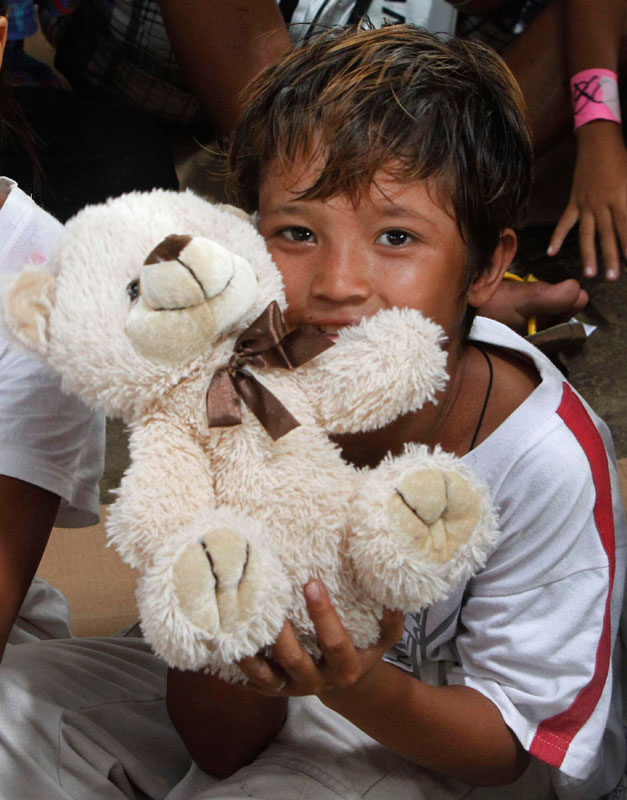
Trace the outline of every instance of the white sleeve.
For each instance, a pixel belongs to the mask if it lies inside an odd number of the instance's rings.
[[[77,399],[63,394],[59,387],[59,378],[39,361],[0,339],[0,474],[24,480],[59,495],[62,500],[55,524],[66,527],[80,527],[93,524],[98,520],[99,501],[98,482],[102,474],[104,459],[104,417],[89,410]]]
[[[602,739],[613,725],[612,716],[621,713],[616,706],[617,687],[613,685],[612,661],[621,608],[625,570],[625,524],[615,468],[600,434],[574,392],[567,387],[559,411],[529,437],[534,440],[502,477],[496,491],[502,534],[500,544],[483,571],[471,582],[461,617],[461,629],[455,642],[460,665],[451,667],[447,680],[474,688],[496,703],[505,721],[528,751],[574,779],[582,779],[598,768]]]

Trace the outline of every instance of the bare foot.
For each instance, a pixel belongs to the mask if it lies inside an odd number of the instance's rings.
[[[538,329],[566,320],[584,308],[588,302],[588,294],[574,278],[553,284],[542,281],[524,283],[504,279],[495,293],[488,303],[479,310],[480,315],[500,321],[523,335],[527,333],[527,320],[531,317],[536,317]]]

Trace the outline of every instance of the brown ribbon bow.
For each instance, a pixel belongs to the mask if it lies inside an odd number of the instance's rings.
[[[278,304],[273,300],[262,313],[236,340],[233,354],[227,366],[218,370],[213,377],[207,393],[207,411],[209,427],[233,426],[241,423],[242,419],[240,399],[244,401],[272,438],[276,440],[300,424],[278,399],[246,369],[246,365],[261,368],[275,367],[292,369],[301,365],[333,345],[329,338],[311,325],[303,325],[287,333],[283,317]]]

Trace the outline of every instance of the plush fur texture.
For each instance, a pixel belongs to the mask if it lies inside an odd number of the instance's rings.
[[[138,599],[145,637],[170,665],[183,669],[212,668],[228,679],[241,679],[236,660],[269,648],[288,617],[310,651],[318,653],[302,594],[303,585],[313,577],[323,580],[358,647],[377,640],[383,605],[414,611],[445,597],[483,565],[497,538],[495,518],[486,490],[458,458],[420,446],[409,446],[401,457],[387,457],[377,468],[358,470],[345,463],[328,433],[374,430],[431,400],[446,380],[442,330],[415,310],[390,309],[341,332],[334,346],[297,370],[251,369],[301,424],[275,442],[244,405],[242,425],[208,428],[205,399],[212,376],[230,360],[236,338],[273,300],[285,305],[281,278],[256,230],[246,219],[188,193],[134,193],[87,209],[68,222],[52,262],[52,277],[31,267],[15,278],[3,297],[5,323],[14,338],[39,354],[61,373],[63,389],[129,424],[131,462],[108,518],[108,536],[123,558],[140,572]],[[187,236],[179,254],[145,265],[148,255],[169,235]]]

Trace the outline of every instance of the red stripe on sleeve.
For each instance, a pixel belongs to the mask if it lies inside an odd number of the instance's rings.
[[[568,709],[544,721],[539,725],[530,748],[530,753],[554,767],[560,766],[574,737],[589,718],[600,699],[609,669],[611,650],[611,625],[610,606],[615,568],[614,521],[610,478],[606,451],[601,436],[578,397],[568,385],[564,384],[562,399],[558,412],[583,449],[589,462],[596,495],[594,509],[594,518],[602,545],[607,555],[609,564],[609,580],[602,627],[597,648],[594,672],[589,683],[582,688]]]

